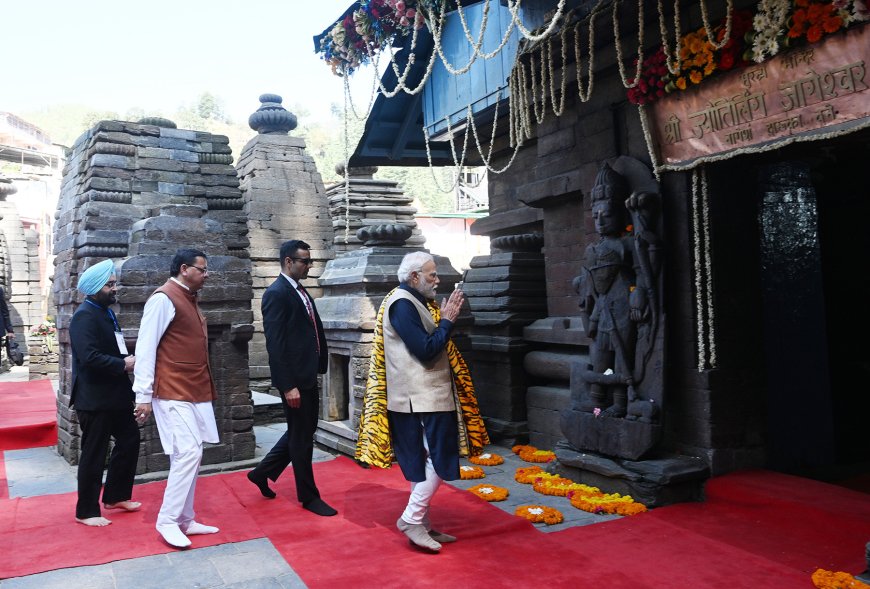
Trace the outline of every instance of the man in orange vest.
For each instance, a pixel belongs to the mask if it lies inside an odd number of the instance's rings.
[[[193,249],[179,249],[172,260],[170,277],[165,284],[156,290],[146,303],[141,321],[136,349],[137,358],[133,390],[136,395],[135,417],[142,424],[153,411],[163,451],[170,456],[170,468],[162,505],[157,517],[156,528],[167,543],[179,549],[191,546],[190,535],[218,533],[218,528],[194,521],[194,493],[205,442],[217,443],[219,439],[212,403],[217,396],[208,360],[208,343],[206,319],[198,308],[197,297],[209,274],[207,256],[201,251]]]

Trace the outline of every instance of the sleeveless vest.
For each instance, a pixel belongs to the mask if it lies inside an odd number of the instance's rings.
[[[208,352],[207,323],[196,302],[196,294],[189,291],[172,280],[168,280],[163,286],[155,290],[168,296],[175,309],[175,315],[164,334],[157,348],[153,393],[154,397],[166,400],[177,400],[191,402],[204,402],[213,401],[217,396],[210,370]]]
[[[392,325],[389,318],[389,308],[399,299],[409,300],[414,305],[427,332],[431,334],[437,327],[428,309],[410,293],[402,289],[397,289],[388,301],[383,318],[383,329],[387,398],[387,410],[404,413],[416,412],[455,411],[453,387],[453,377],[447,353],[443,350],[438,356],[429,362],[423,363],[410,353],[407,347]]]

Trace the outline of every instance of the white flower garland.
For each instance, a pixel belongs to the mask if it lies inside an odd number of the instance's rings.
[[[636,64],[636,70],[633,83],[628,82],[624,68],[621,46],[618,13],[618,7],[620,0],[613,0],[612,9],[612,21],[614,36],[614,42],[616,53],[616,59],[620,76],[624,87],[629,88],[634,88],[640,83],[643,58],[643,35],[644,31],[643,8],[643,0],[638,0],[638,52]]]
[[[666,66],[671,74],[676,75],[681,71],[680,42],[681,37],[679,11],[679,0],[674,0],[674,22],[675,44],[674,55],[675,61],[672,61],[670,50],[668,43],[668,37],[662,0],[657,0],[660,32],[662,41],[662,49],[665,56]]]
[[[717,366],[715,330],[715,313],[713,301],[713,288],[708,189],[705,169],[700,167],[692,170],[692,207],[695,284],[696,313],[697,327],[698,371]]]

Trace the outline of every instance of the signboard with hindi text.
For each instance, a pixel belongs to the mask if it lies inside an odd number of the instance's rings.
[[[699,160],[723,159],[737,154],[774,148],[788,140],[820,138],[830,132],[870,127],[870,79],[866,72],[870,57],[870,26],[864,25],[833,35],[821,42],[788,51],[760,64],[755,64],[703,82],[696,88],[670,94],[652,105],[653,135],[658,146],[659,162],[663,168],[679,169],[690,167]]]

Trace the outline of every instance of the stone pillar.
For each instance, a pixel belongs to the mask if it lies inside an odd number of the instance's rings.
[[[497,237],[491,240],[492,254],[473,258],[464,279],[464,289],[474,319],[470,359],[475,382],[487,384],[478,388],[478,401],[492,439],[507,442],[524,441],[528,433],[526,396],[529,380],[523,368],[523,359],[532,348],[523,338],[523,328],[546,314],[544,274],[544,257],[540,250],[544,241],[538,232]]]
[[[262,325],[261,299],[264,291],[280,273],[279,251],[281,243],[290,239],[300,239],[311,245],[311,256],[317,262],[311,267],[310,278],[316,280],[323,270],[325,262],[333,258],[333,231],[323,182],[313,159],[305,150],[305,140],[287,135],[296,127],[296,117],[281,106],[282,97],[272,94],[260,95],[261,107],[249,117],[249,124],[258,134],[243,148],[237,166],[247,217],[253,284],[254,335],[249,346],[251,389],[266,393],[271,387],[268,359]],[[306,285],[314,299],[320,295],[319,287]]]
[[[249,459],[254,455],[253,410],[248,383],[247,342],[252,334],[250,262],[247,258],[247,232],[242,198],[227,137],[176,128],[174,122],[150,117],[137,123],[100,121],[77,140],[66,163],[55,228],[56,269],[52,288],[56,303],[60,363],[58,411],[59,451],[72,465],[78,462],[80,434],[75,414],[69,407],[71,367],[68,327],[71,316],[83,298],[75,289],[79,274],[104,258],[114,259],[118,281],[118,317],[130,350],[134,352],[144,303],[153,291],[168,279],[171,260],[178,247],[194,247],[208,254],[211,273],[203,290],[200,305],[208,320],[210,361],[218,394],[215,410],[221,442],[205,448],[203,464]],[[144,426],[138,473],[167,470],[168,458],[163,454],[153,419]]]

